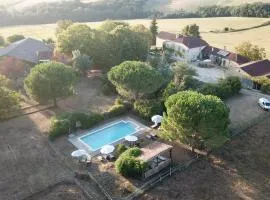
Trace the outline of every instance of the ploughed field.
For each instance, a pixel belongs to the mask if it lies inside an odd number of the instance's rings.
[[[158,20],[159,31],[167,31],[176,33],[181,31],[184,26],[190,24],[195,23],[200,26],[201,35],[209,44],[223,49],[225,45],[228,50],[234,51],[234,47],[244,41],[249,41],[257,45],[266,49],[267,53],[267,57],[270,58],[270,39],[269,35],[270,31],[270,25],[268,26],[243,31],[227,33],[213,33],[209,31],[213,31],[222,30],[226,27],[236,29],[246,28],[256,26],[268,21],[269,21],[269,18],[251,18],[231,17],[225,18],[202,18],[180,19],[164,19]],[[0,27],[0,34],[6,37],[13,34],[22,34],[26,36],[33,37],[41,39],[45,39],[49,37],[55,38],[55,32],[56,24],[46,24],[42,25],[28,25],[22,26]],[[146,25],[144,26],[149,27],[151,20],[149,19],[141,19],[139,20],[124,20],[132,25],[141,24]],[[93,28],[97,28],[102,22],[89,22],[88,25]]]

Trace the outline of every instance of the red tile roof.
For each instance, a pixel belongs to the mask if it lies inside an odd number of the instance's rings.
[[[227,56],[223,56],[217,53],[222,50],[222,49],[211,46],[207,46],[203,51],[203,52],[213,55],[217,56],[222,57],[231,61],[233,61],[238,64],[241,65],[249,62],[250,60],[247,58],[238,54],[231,52],[228,51],[228,55]]]
[[[266,76],[270,75],[270,61],[266,59],[264,60],[257,61],[249,63],[248,63],[242,66],[241,65],[241,69],[251,76],[253,77],[260,76]]]
[[[199,47],[208,46],[208,43],[205,41],[199,38],[195,37],[179,35],[179,37],[177,37],[177,34],[175,34],[167,32],[162,31],[156,36],[159,38],[165,40],[173,41],[174,42],[181,43],[188,47],[189,48],[194,48]]]
[[[230,52],[229,56],[228,57],[229,60],[233,61],[238,64],[241,65],[249,62],[250,60],[247,58],[241,55],[234,53]]]

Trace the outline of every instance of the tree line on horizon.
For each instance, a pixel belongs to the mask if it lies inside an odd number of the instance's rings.
[[[69,1],[54,3],[39,4],[28,8],[20,12],[18,11],[10,11],[4,7],[0,7],[0,18],[1,16],[0,26],[14,25],[33,24],[55,23],[57,21],[61,19],[68,19],[79,22],[92,21],[100,21],[108,19],[132,19],[151,18],[155,16],[158,18],[188,18],[219,17],[227,17],[231,16],[240,17],[270,17],[270,3],[261,3],[245,4],[238,6],[211,6],[199,7],[196,11],[179,10],[172,13],[164,13],[157,11],[146,10],[145,5],[147,1],[143,0],[107,0],[109,1],[104,1],[88,3],[82,3],[79,1]]]

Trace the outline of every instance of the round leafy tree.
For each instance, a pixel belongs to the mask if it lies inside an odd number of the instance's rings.
[[[130,99],[136,99],[140,98],[145,95],[150,94],[156,91],[161,87],[163,83],[163,79],[161,74],[156,70],[147,64],[143,62],[135,61],[126,61],[117,66],[113,67],[108,74],[108,78],[117,89],[120,94]]]
[[[191,91],[183,91],[185,92],[180,92],[169,97],[165,104],[167,111],[167,115],[164,119],[161,128],[161,132],[160,134],[163,138],[171,141],[176,140],[189,145],[194,148],[200,148],[198,149],[206,148],[210,149],[218,147],[224,144],[228,139],[229,112],[229,108],[217,97],[209,95],[203,95],[199,93]]]
[[[34,67],[24,81],[26,90],[33,98],[39,102],[45,102],[49,100],[53,100],[56,107],[56,99],[60,97],[65,97],[73,94],[73,88],[75,81],[75,73],[73,69],[61,63],[53,62],[43,63],[38,65]]]

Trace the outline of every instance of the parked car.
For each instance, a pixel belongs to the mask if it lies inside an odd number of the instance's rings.
[[[258,105],[265,110],[270,110],[270,101],[268,99],[264,98],[260,98],[258,101]]]

